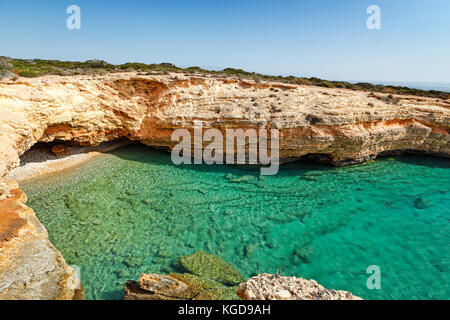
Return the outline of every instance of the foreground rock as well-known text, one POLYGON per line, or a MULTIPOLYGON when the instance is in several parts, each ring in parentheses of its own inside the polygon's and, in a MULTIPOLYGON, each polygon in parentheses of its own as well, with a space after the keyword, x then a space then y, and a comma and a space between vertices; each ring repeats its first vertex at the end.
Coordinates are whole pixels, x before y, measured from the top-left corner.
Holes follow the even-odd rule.
POLYGON ((168 275, 150 274, 142 274, 139 281, 127 281, 125 288, 125 300, 183 300, 187 299, 192 300, 234 300, 238 299, 236 292, 237 286, 243 279, 242 275, 232 266, 219 257, 206 253, 201 250, 190 255, 183 256, 178 258, 175 265, 185 271, 185 273, 172 273, 168 275))
POLYGON ((204 278, 190 274, 184 274, 172 273, 168 275, 150 274, 142 274, 139 281, 126 281, 124 300, 235 300, 239 299, 236 293, 237 286, 227 287, 220 283, 213 280, 204 278))
POLYGON ((84 293, 80 282, 74 270, 68 266, 61 255, 49 241, 46 229, 40 224, 33 211, 24 205, 26 198, 25 194, 19 189, 13 189, 11 197, 0 202, 0 299, 34 300, 53 299, 84 299, 84 293))
POLYGON ((251 278, 245 282, 239 272, 219 257, 200 251, 193 254, 180 257, 175 264, 184 268, 187 272, 183 274, 177 273, 172 273, 168 275, 152 274, 142 274, 139 281, 128 280, 125 286, 125 300, 235 300, 240 298, 246 300, 360 300, 362 299, 345 291, 329 290, 320 285, 315 281, 292 277, 285 277, 278 275, 264 274, 251 278), (237 286, 237 280, 244 282, 237 286))
POLYGON ((238 286, 237 295, 244 300, 363 300, 359 297, 355 296, 349 292, 338 290, 330 290, 325 288, 313 280, 308 280, 301 278, 281 276, 277 274, 263 274, 251 278, 238 286))
POLYGON ((140 278, 139 282, 133 281, 127 281, 125 288, 125 300, 157 300, 180 299, 188 299, 192 298, 193 293, 190 292, 188 286, 181 281, 169 275, 149 274, 142 274, 140 278))

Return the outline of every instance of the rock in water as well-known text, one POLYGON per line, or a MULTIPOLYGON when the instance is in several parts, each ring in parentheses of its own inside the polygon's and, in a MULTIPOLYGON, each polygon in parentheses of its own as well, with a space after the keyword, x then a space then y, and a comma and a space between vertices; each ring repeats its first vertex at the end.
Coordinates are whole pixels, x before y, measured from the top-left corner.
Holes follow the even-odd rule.
POLYGON ((171 300, 188 299, 186 298, 178 297, 174 297, 168 296, 164 294, 163 295, 150 291, 145 290, 140 287, 139 282, 131 280, 127 280, 125 287, 125 291, 124 300, 171 300))
POLYGON ((235 300, 239 299, 236 293, 237 286, 231 287, 227 287, 220 283, 190 274, 183 274, 171 273, 170 275, 150 274, 142 274, 139 281, 127 281, 125 288, 125 300, 235 300))
POLYGON ((250 175, 239 176, 237 177, 231 174, 227 174, 225 177, 229 182, 236 183, 244 183, 249 182, 255 180, 255 177, 250 175))
POLYGON ((355 296, 349 292, 338 290, 330 290, 323 287, 314 280, 308 280, 301 278, 281 276, 277 274, 262 274, 251 278, 238 286, 237 295, 244 300, 363 300, 359 297, 355 296))
POLYGON ((313 247, 309 246, 302 246, 304 247, 296 248, 293 252, 293 254, 297 257, 304 263, 308 263, 310 258, 313 254, 314 250, 313 251, 313 247))
POLYGON ((127 265, 129 267, 138 267, 142 265, 143 263, 142 259, 138 257, 129 257, 123 261, 125 265, 127 265))
POLYGON ((227 285, 236 285, 244 281, 242 275, 233 267, 222 259, 213 255, 200 251, 194 253, 194 254, 183 256, 178 259, 180 266, 190 273, 203 277, 209 278, 227 285))
POLYGON ((432 202, 428 200, 421 198, 416 198, 414 202, 414 207, 418 209, 425 209, 431 206, 432 204, 432 202))
POLYGON ((125 300, 164 300, 183 299, 187 299, 191 297, 188 288, 186 284, 168 275, 150 274, 142 274, 140 278, 139 282, 133 281, 127 281, 125 288, 125 300))

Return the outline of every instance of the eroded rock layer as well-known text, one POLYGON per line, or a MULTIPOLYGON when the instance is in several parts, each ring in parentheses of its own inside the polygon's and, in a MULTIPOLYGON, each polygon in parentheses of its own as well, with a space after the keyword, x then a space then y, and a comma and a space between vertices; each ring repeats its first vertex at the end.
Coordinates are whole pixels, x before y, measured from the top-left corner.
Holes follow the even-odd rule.
POLYGON ((28 300, 41 299, 80 299, 84 297, 82 286, 74 270, 68 266, 59 252, 49 241, 47 232, 37 219, 32 209, 25 206, 26 196, 20 189, 13 189, 10 197, 0 201, 0 299, 28 300))
POLYGON ((70 77, 48 76, 32 79, 7 80, 0 82, 0 200, 4 200, 0 208, 0 298, 16 297, 49 298, 61 297, 56 285, 61 277, 71 278, 72 273, 60 255, 48 241, 45 230, 39 223, 30 209, 17 200, 18 185, 6 178, 11 169, 19 165, 19 156, 37 142, 70 141, 83 145, 93 145, 123 137, 152 146, 170 149, 177 143, 170 140, 173 130, 180 128, 193 130, 194 121, 202 121, 204 129, 217 128, 223 132, 228 128, 280 129, 280 159, 287 161, 308 155, 337 165, 365 161, 384 153, 410 151, 449 156, 450 101, 406 96, 389 96, 354 91, 282 84, 206 76, 186 76, 182 74, 156 75, 141 75, 134 73, 119 73, 100 76, 74 76, 70 77), (54 284, 54 289, 30 290, 43 279, 54 284), (10 210, 11 201, 16 201, 20 210, 10 210), (27 286, 19 286, 25 274, 28 278, 27 286), (24 252, 40 246, 47 249, 24 252), (30 255, 39 260, 34 264, 33 259, 25 259, 30 255), (46 251, 49 258, 43 260, 46 251))

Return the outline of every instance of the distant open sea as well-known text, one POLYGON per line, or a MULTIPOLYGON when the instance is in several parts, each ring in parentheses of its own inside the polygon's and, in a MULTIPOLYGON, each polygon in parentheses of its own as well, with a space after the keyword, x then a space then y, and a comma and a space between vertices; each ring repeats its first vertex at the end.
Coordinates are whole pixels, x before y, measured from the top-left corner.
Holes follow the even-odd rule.
MULTIPOLYGON (((434 90, 441 91, 450 92, 450 82, 444 83, 446 82, 435 82, 437 83, 429 82, 389 82, 377 81, 379 82, 373 81, 356 81, 358 82, 367 82, 375 84, 389 85, 398 86, 403 86, 411 88, 419 89, 424 90, 434 90)), ((355 81, 352 81, 352 83, 355 83, 355 81)))

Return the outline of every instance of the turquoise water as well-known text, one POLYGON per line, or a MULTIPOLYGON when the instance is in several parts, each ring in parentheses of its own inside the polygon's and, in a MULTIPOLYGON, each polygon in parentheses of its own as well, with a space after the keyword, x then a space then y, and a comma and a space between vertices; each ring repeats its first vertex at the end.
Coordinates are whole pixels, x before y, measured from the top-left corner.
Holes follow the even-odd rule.
POLYGON ((233 265, 246 277, 264 272, 313 278, 326 287, 350 291, 366 299, 450 299, 450 160, 416 156, 380 159, 365 164, 342 168, 333 168, 313 163, 301 162, 284 165, 276 176, 259 177, 259 170, 226 166, 172 166, 169 154, 134 145, 119 149, 65 173, 26 183, 22 186, 29 197, 28 203, 48 230, 50 239, 69 263, 80 267, 88 299, 122 299, 125 280, 137 279, 141 273, 168 273, 176 270, 171 266, 177 257, 201 250, 220 256, 233 265), (366 285, 369 265, 378 265, 381 271, 381 290, 369 290, 366 285))

